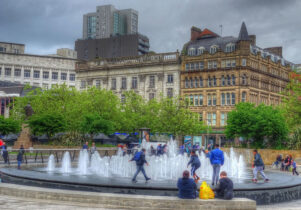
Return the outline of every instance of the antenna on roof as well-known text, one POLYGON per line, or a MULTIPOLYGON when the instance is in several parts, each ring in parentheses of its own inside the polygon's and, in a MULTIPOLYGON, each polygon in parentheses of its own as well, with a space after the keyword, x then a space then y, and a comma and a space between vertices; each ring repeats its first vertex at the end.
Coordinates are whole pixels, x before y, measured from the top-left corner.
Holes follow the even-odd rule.
POLYGON ((222 33, 223 25, 219 25, 219 26, 221 29, 221 35, 222 37, 222 33))

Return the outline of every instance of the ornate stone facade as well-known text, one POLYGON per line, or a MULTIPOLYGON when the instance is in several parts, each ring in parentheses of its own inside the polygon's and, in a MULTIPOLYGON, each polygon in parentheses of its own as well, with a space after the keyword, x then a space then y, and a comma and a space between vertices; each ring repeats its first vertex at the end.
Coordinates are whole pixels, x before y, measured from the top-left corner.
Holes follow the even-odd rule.
POLYGON ((282 55, 273 54, 269 52, 270 48, 265 50, 256 46, 254 35, 249 36, 246 28, 243 22, 243 24, 238 38, 232 37, 221 37, 207 29, 197 31, 192 27, 192 40, 184 45, 182 60, 181 77, 181 96, 186 98, 192 111, 199 113, 201 118, 207 125, 212 125, 214 134, 209 137, 212 141, 219 140, 225 136, 222 134, 227 118, 227 113, 234 109, 235 104, 242 102, 251 102, 257 105, 261 103, 268 105, 278 105, 281 101, 281 96, 280 92, 284 89, 289 81, 289 75, 291 68, 287 61, 283 60, 282 55))
POLYGON ((78 62, 76 67, 77 79, 76 87, 79 89, 83 89, 93 85, 100 88, 103 88, 114 91, 119 97, 123 98, 124 91, 133 90, 148 100, 154 98, 158 98, 160 95, 173 97, 179 95, 180 87, 180 64, 179 53, 171 53, 144 55, 135 57, 97 60, 86 62, 78 62))

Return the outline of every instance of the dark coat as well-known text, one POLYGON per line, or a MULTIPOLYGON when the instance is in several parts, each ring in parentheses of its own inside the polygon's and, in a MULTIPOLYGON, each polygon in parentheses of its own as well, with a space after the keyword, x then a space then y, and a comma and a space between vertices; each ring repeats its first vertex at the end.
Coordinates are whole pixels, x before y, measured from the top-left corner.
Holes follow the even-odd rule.
POLYGON ((219 180, 219 184, 215 190, 216 190, 216 197, 219 198, 229 200, 233 198, 233 184, 232 180, 226 177, 219 180))
POLYGON ((196 197, 197 186, 195 182, 192 178, 179 178, 177 184, 177 185, 179 192, 178 197, 184 199, 195 199, 196 197))
POLYGON ((201 166, 201 163, 197 155, 191 155, 190 160, 188 163, 189 166, 191 163, 192 166, 199 167, 201 166))
POLYGON ((17 161, 23 161, 23 153, 20 151, 17 156, 17 161))
POLYGON ((254 157, 254 166, 264 166, 263 160, 262 159, 259 153, 256 153, 254 157))
MULTIPOLYGON (((145 158, 145 155, 142 151, 139 159, 139 160, 136 161, 136 165, 139 166, 143 166, 145 162, 146 164, 147 162, 145 158)), ((134 156, 131 160, 132 162, 134 160, 134 156)))

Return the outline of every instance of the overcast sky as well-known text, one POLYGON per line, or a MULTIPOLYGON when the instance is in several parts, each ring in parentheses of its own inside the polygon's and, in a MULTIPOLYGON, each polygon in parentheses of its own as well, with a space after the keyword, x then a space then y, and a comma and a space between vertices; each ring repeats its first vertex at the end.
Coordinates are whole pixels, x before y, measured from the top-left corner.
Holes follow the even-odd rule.
POLYGON ((238 36, 239 31, 242 21, 245 21, 249 34, 256 34, 257 38, 257 45, 262 48, 274 46, 283 46, 283 52, 284 58, 295 63, 301 63, 301 17, 300 13, 301 9, 301 1, 297 0, 177 0, 0 0, 0 41, 22 43, 26 44, 26 52, 34 54, 51 54, 55 53, 57 48, 61 48, 65 47, 74 49, 74 40, 82 37, 82 18, 83 14, 96 11, 96 6, 101 5, 110 4, 114 5, 117 9, 133 8, 139 12, 139 32, 148 36, 150 40, 151 50, 158 52, 169 52, 182 49, 183 44, 189 40, 191 26, 196 26, 202 29, 207 28, 219 34, 222 33, 219 25, 223 25, 222 36, 238 36))

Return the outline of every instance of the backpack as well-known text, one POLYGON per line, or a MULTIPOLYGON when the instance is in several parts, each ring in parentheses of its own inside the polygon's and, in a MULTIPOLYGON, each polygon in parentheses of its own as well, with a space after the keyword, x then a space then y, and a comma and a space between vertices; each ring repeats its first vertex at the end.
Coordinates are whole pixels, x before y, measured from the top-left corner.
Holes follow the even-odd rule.
POLYGON ((139 161, 141 156, 141 152, 136 152, 133 159, 135 161, 139 161))

